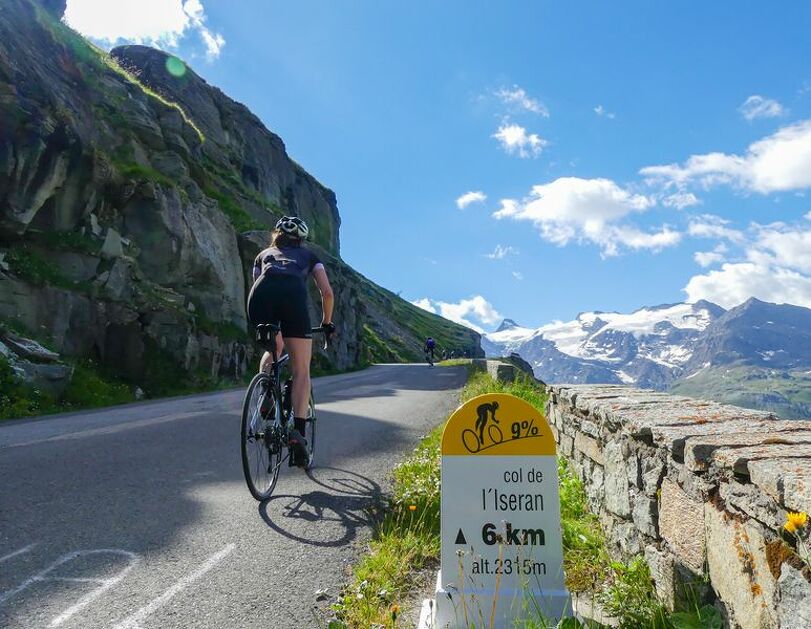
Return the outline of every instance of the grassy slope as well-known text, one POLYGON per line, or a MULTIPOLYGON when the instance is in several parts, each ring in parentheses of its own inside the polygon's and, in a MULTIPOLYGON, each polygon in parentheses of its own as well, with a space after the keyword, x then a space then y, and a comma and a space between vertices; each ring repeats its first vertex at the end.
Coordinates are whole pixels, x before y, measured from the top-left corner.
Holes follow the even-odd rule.
POLYGON ((811 416, 811 373, 807 370, 788 370, 766 369, 738 363, 730 365, 708 368, 689 379, 680 381, 673 386, 672 392, 693 397, 711 399, 744 407, 767 410, 786 418, 806 418, 811 416))
POLYGON ((423 345, 426 338, 432 336, 436 341, 438 354, 445 350, 460 352, 476 352, 479 347, 479 335, 471 330, 417 307, 390 291, 375 284, 359 274, 355 273, 367 310, 367 318, 364 328, 364 340, 368 353, 369 362, 411 362, 424 360, 423 345))

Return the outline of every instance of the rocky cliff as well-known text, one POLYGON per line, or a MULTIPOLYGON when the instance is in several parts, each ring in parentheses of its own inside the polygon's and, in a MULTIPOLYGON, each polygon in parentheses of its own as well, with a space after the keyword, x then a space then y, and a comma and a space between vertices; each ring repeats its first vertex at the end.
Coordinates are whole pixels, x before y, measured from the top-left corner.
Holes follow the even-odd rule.
MULTIPOLYGON (((94 47, 60 21, 63 1, 4 0, 0 6, 0 317, 6 339, 0 351, 12 349, 11 330, 36 337, 69 360, 92 360, 110 372, 157 395, 162 373, 190 379, 240 378, 248 371, 255 349, 248 341, 244 305, 249 283, 248 266, 269 237, 268 230, 282 213, 301 215, 310 225, 316 246, 327 261, 337 292, 336 316, 343 330, 334 350, 316 358, 323 369, 348 369, 376 359, 416 359, 423 334, 431 333, 447 345, 479 352, 479 335, 421 311, 368 281, 340 260, 339 217, 335 195, 288 157, 283 141, 246 108, 207 83, 180 60, 142 45, 117 48, 110 55, 94 47)), ((21 375, 24 356, 5 351, 21 375)))

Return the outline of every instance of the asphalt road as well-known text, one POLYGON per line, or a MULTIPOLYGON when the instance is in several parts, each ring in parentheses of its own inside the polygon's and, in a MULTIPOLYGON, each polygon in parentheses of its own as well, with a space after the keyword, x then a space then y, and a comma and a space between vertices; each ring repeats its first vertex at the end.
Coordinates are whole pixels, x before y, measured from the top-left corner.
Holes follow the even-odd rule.
POLYGON ((242 476, 239 448, 239 427, 242 393, 237 391, 186 397, 91 412, 0 424, 0 627, 79 629, 104 628, 125 629, 236 627, 288 628, 324 626, 316 593, 325 589, 334 598, 370 529, 368 511, 387 487, 388 474, 424 433, 444 419, 458 401, 457 392, 466 379, 463 368, 429 368, 424 365, 381 365, 359 372, 314 380, 318 408, 317 467, 308 475, 297 469, 283 468, 273 498, 261 505, 250 496, 242 476))

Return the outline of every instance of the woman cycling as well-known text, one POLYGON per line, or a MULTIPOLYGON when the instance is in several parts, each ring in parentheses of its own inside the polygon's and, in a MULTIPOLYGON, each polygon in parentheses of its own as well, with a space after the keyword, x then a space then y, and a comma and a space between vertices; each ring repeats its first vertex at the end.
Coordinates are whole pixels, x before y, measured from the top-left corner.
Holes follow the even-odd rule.
MULTIPOLYGON (((277 356, 281 355, 283 347, 287 347, 293 376, 292 403, 294 426, 290 432, 289 444, 298 455, 293 458, 299 461, 306 460, 305 419, 311 390, 310 369, 312 350, 312 338, 308 307, 306 280, 311 273, 321 294, 322 304, 322 325, 329 336, 334 330, 332 320, 334 297, 324 266, 313 252, 301 245, 310 233, 306 224, 301 218, 284 216, 276 224, 269 246, 257 255, 253 268, 254 283, 247 300, 248 319, 253 324, 273 323, 280 325, 282 339, 277 338, 277 356)), ((264 352, 259 369, 265 369, 272 358, 270 352, 264 352)))

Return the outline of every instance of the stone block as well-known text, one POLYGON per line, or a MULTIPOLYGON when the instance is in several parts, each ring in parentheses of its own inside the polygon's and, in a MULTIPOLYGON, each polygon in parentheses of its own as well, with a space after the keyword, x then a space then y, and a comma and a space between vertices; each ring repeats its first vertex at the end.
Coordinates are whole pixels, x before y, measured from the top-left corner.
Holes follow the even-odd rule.
POLYGON ((654 583, 657 596, 667 609, 674 610, 676 599, 676 584, 674 564, 674 558, 670 553, 661 551, 651 546, 646 546, 644 553, 645 558, 650 570, 651 577, 654 583))
POLYGON ((593 461, 601 465, 605 465, 605 461, 601 446, 597 440, 578 432, 574 436, 574 449, 580 452, 593 461))
POLYGON ((642 489, 643 486, 642 481, 642 462, 638 453, 631 454, 626 461, 626 472, 630 485, 638 489, 642 489))
POLYGON ((708 503, 705 507, 705 515, 707 546, 707 560, 712 587, 731 613, 735 623, 743 629, 763 629, 777 627, 774 609, 775 582, 768 565, 764 538, 754 525, 736 518, 708 503))
POLYGON ((712 456, 715 451, 722 448, 739 448, 749 446, 762 446, 772 444, 811 444, 811 430, 802 428, 807 424, 811 429, 811 422, 797 422, 790 425, 791 430, 763 432, 722 433, 689 438, 685 440, 684 455, 684 462, 686 467, 693 471, 706 471, 712 461, 712 456))
POLYGON ((666 464, 663 456, 657 456, 657 453, 651 451, 650 456, 641 456, 641 466, 642 486, 646 494, 650 496, 655 496, 658 492, 665 473, 666 464))
POLYGON ((662 483, 659 504, 659 513, 658 520, 660 535, 667 543, 677 558, 696 573, 701 573, 703 569, 705 548, 704 504, 687 495, 678 485, 669 479, 665 479, 662 483))
POLYGON ((728 507, 736 509, 742 513, 752 517, 776 531, 780 530, 785 521, 785 515, 783 509, 778 506, 774 499, 751 483, 741 483, 731 480, 719 484, 719 495, 728 507))
POLYGON ((784 563, 778 583, 777 606, 777 616, 780 628, 799 627, 811 627, 811 585, 800 571, 784 563))
POLYGON ((624 521, 619 521, 614 528, 614 541, 620 550, 623 557, 632 557, 638 555, 643 551, 645 546, 636 528, 632 523, 624 521))
POLYGON ((751 460, 776 459, 811 459, 811 444, 799 444, 793 445, 782 444, 764 445, 729 449, 725 448, 717 450, 713 455, 713 464, 719 468, 730 468, 734 473, 749 476, 750 474, 748 465, 751 460))
POLYGON ((494 379, 501 382, 513 382, 515 379, 515 374, 516 370, 514 366, 497 361, 487 360, 487 370, 489 375, 494 379))
POLYGON ((123 256, 123 245, 121 236, 115 229, 109 228, 106 235, 100 252, 103 257, 110 258, 115 258, 123 256))
POLYGON ((639 531, 652 538, 658 538, 657 522, 658 510, 658 505, 656 500, 644 495, 636 495, 633 500, 632 517, 634 523, 639 531))
POLYGON ((605 507, 617 515, 627 519, 631 514, 631 509, 628 480, 622 442, 615 439, 605 444, 603 451, 605 462, 605 507))
POLYGON ((549 427, 552 435, 555 441, 555 442, 559 444, 560 440, 560 435, 558 430, 554 425, 550 425, 549 427))
POLYGON ((587 472, 585 473, 583 478, 589 505, 592 512, 598 512, 602 509, 604 501, 604 489, 605 479, 604 468, 598 464, 589 463, 586 467, 587 472))
POLYGON ((574 441, 572 437, 564 433, 560 433, 560 443, 559 452, 563 453, 566 457, 571 457, 573 452, 573 447, 574 441))
POLYGON ((778 458, 774 459, 753 460, 748 462, 751 482, 789 510, 811 512, 811 459, 778 458))

